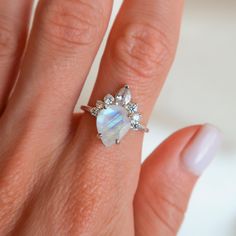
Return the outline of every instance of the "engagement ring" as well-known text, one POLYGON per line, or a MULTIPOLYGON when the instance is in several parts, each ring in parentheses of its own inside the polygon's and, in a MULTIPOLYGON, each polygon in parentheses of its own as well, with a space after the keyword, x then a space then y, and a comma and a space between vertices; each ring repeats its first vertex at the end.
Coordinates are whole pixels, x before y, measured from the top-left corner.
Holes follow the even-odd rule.
POLYGON ((119 144, 121 140, 128 132, 131 129, 135 131, 140 131, 147 132, 150 130, 140 123, 141 119, 141 115, 138 111, 138 106, 136 103, 132 102, 132 98, 130 89, 128 85, 123 86, 115 96, 115 97, 110 94, 106 95, 103 100, 98 100, 95 107, 85 106, 81 106, 82 110, 90 112, 90 114, 96 117, 96 124, 98 133, 98 137, 100 138, 104 145, 108 147, 114 144, 119 144))

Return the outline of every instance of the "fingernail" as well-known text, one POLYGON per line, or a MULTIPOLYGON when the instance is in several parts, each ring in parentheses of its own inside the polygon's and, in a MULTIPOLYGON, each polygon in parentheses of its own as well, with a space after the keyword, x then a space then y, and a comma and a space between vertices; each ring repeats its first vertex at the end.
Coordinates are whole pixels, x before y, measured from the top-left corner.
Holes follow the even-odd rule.
POLYGON ((210 163, 211 162, 220 146, 221 142, 221 134, 219 130, 215 127, 212 125, 207 124, 203 126, 200 129, 193 138, 184 150, 182 154, 184 164, 190 172, 191 172, 196 175, 200 176, 210 163))

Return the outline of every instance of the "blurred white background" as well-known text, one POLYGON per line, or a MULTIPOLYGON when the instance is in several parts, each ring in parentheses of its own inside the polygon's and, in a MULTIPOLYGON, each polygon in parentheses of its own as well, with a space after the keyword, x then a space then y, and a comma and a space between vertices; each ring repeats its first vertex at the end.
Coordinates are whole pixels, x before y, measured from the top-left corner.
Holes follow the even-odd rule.
MULTIPOLYGON (((188 0, 186 4, 179 47, 174 65, 169 76, 168 80, 156 105, 149 126, 152 130, 145 138, 143 156, 144 158, 164 139, 176 130, 184 126, 197 123, 213 123, 221 129, 224 137, 224 141, 223 146, 216 159, 207 171, 201 178, 193 194, 186 217, 178 236, 236 236, 236 230, 236 110, 236 0, 230 0, 219 1, 209 0, 188 0)), ((100 58, 104 47, 104 42, 92 69, 86 86, 79 104, 86 103, 97 73, 100 58)), ((113 21, 121 3, 121 0, 116 0, 112 17, 113 21)))

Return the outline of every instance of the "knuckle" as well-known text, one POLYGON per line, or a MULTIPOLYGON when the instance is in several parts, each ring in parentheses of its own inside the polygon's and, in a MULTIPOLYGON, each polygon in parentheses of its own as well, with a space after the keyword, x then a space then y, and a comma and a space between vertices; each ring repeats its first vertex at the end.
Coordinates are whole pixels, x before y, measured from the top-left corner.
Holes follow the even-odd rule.
POLYGON ((86 45, 90 45, 94 43, 100 32, 103 26, 103 21, 105 24, 103 17, 102 9, 99 4, 93 5, 91 1, 79 0, 61 0, 59 1, 53 1, 49 4, 46 5, 46 9, 43 14, 42 19, 42 24, 40 28, 44 33, 43 34, 44 39, 51 42, 53 45, 57 45, 61 47, 73 48, 77 46, 86 45))
POLYGON ((157 214, 158 217, 162 219, 167 219, 167 221, 164 221, 164 224, 170 229, 174 232, 175 232, 175 229, 178 229, 182 222, 186 210, 180 206, 171 199, 165 196, 157 196, 157 201, 161 207, 157 214))
POLYGON ((164 33, 163 33, 158 29, 146 24, 131 24, 126 26, 120 36, 115 41, 115 45, 112 54, 115 63, 123 73, 131 75, 137 77, 151 78, 161 72, 167 62, 171 59, 171 55, 168 41, 164 33))

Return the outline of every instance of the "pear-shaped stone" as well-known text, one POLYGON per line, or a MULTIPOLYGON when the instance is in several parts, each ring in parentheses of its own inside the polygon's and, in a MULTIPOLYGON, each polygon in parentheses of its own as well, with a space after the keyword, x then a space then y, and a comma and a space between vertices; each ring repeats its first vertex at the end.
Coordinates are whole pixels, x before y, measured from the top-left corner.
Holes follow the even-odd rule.
POLYGON ((116 102, 121 105, 125 105, 129 103, 131 100, 131 92, 129 88, 127 87, 123 87, 116 95, 116 102))
POLYGON ((130 128, 130 120, 128 116, 128 114, 125 108, 121 106, 113 105, 112 105, 108 107, 107 108, 100 111, 97 117, 97 130, 100 135, 102 141, 105 146, 110 146, 116 143, 120 140, 126 135, 130 128))

